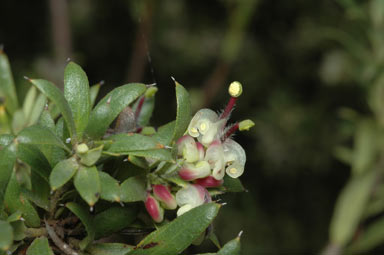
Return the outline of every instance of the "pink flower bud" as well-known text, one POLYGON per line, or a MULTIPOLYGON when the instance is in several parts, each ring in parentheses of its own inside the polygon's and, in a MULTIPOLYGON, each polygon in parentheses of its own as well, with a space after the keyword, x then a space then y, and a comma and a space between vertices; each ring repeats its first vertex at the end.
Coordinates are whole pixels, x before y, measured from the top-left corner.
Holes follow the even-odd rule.
POLYGON ((216 140, 211 143, 206 152, 205 159, 210 165, 212 169, 212 175, 216 180, 220 180, 224 177, 225 173, 224 168, 225 167, 224 154, 223 148, 221 142, 218 140, 216 140))
POLYGON ((149 193, 148 195, 145 202, 145 206, 147 211, 154 221, 158 223, 162 222, 164 218, 164 212, 163 208, 159 205, 158 201, 152 196, 149 193))
POLYGON ((185 163, 179 171, 179 175, 182 179, 187 181, 194 180, 200 178, 206 177, 206 176, 210 175, 211 171, 210 164, 206 161, 199 161, 199 162, 195 164, 185 163))
POLYGON ((205 152, 204 147, 200 142, 196 142, 196 144, 199 154, 199 158, 200 162, 202 160, 204 160, 205 152))
POLYGON ((219 187, 220 186, 223 184, 223 180, 217 180, 213 177, 211 176, 207 176, 207 177, 199 179, 196 180, 196 184, 200 185, 207 188, 215 187, 219 187))
POLYGON ((180 156, 182 155, 185 159, 188 162, 193 163, 191 162, 196 162, 199 158, 199 152, 195 141, 191 136, 187 135, 183 136, 184 137, 179 138, 177 142, 178 154, 180 156))
POLYGON ((170 193, 169 188, 163 185, 154 185, 153 188, 153 192, 156 199, 159 200, 162 205, 165 209, 169 209, 171 210, 176 209, 177 205, 176 201, 174 196, 170 193))

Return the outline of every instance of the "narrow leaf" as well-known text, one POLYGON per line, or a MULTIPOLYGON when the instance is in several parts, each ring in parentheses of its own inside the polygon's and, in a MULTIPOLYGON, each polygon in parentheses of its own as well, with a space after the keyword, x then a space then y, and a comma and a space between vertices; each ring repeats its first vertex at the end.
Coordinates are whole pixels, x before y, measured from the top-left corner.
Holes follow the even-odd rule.
POLYGON ((74 179, 74 184, 81 197, 91 206, 93 206, 98 200, 100 196, 101 188, 99 176, 98 171, 96 167, 80 167, 77 172, 74 179))
POLYGON ((136 254, 149 255, 175 255, 180 253, 188 247, 211 223, 216 216, 220 208, 220 205, 215 203, 209 203, 199 206, 189 211, 150 234, 137 245, 136 249, 128 253, 130 255, 136 254))
POLYGON ((130 104, 145 92, 146 88, 145 84, 134 83, 124 85, 115 89, 109 93, 99 102, 91 113, 88 125, 86 131, 89 136, 93 138, 98 138, 104 135, 107 130, 109 126, 122 110, 130 104))
POLYGON ((90 254, 95 255, 124 255, 126 254, 133 249, 133 247, 126 244, 120 243, 98 243, 91 245, 87 250, 90 254))
POLYGON ((116 141, 110 146, 111 147, 107 150, 110 152, 123 154, 127 154, 131 151, 138 151, 154 149, 158 149, 160 145, 156 143, 156 142, 153 138, 146 136, 138 134, 120 134, 112 137, 110 138, 116 141))
POLYGON ((121 193, 120 197, 122 202, 129 202, 144 201, 146 195, 145 182, 140 176, 134 176, 136 177, 131 177, 125 180, 121 185, 121 193))
POLYGON ((87 232, 87 237, 83 239, 80 243, 80 247, 83 251, 94 239, 95 235, 95 231, 94 226, 92 223, 92 218, 91 216, 86 209, 75 203, 71 202, 70 202, 66 204, 67 208, 78 217, 83 224, 87 232))
POLYGON ((0 221, 0 250, 1 250, 5 251, 9 249, 12 244, 13 240, 13 230, 11 226, 8 222, 1 220, 0 221))
POLYGON ((100 88, 102 84, 101 82, 99 83, 94 85, 90 87, 89 96, 90 94, 90 111, 91 111, 96 101, 97 96, 99 92, 100 88))
POLYGON ((173 134, 172 141, 175 141, 182 136, 185 132, 188 126, 191 119, 191 105, 189 95, 186 89, 181 85, 177 82, 175 82, 176 86, 177 111, 176 115, 176 119, 175 128, 173 134))
POLYGON ((48 239, 45 237, 39 237, 41 238, 36 238, 29 247, 26 253, 26 255, 54 255, 49 245, 48 239))
POLYGON ((245 189, 241 182, 239 178, 234 178, 230 177, 227 175, 225 175, 223 179, 224 181, 223 185, 225 189, 226 192, 241 192, 245 191, 245 189))
POLYGON ((37 123, 38 120, 43 111, 47 101, 45 96, 46 95, 40 94, 37 99, 34 103, 34 105, 32 109, 31 115, 29 118, 29 120, 28 125, 32 125, 36 123, 37 123))
POLYGON ((3 203, 5 191, 6 189, 12 174, 13 168, 16 161, 16 146, 13 144, 11 144, 4 148, 4 149, 0 150, 0 201, 0 211, 3 207, 3 203))
POLYGON ((241 253, 240 237, 236 237, 236 238, 232 240, 227 243, 221 248, 217 254, 218 255, 240 255, 241 253))
POLYGON ((5 100, 5 106, 7 111, 11 114, 13 114, 18 108, 18 102, 16 94, 16 91, 8 58, 5 53, 1 50, 0 51, 0 98, 6 99, 5 100))
POLYGON ((146 157, 158 160, 166 161, 170 162, 174 162, 174 160, 171 152, 167 149, 151 149, 153 150, 137 151, 133 151, 129 152, 129 156, 130 155, 141 157, 146 157))
POLYGON ((44 155, 39 149, 37 146, 30 144, 18 144, 17 155, 18 158, 30 166, 32 170, 39 174, 44 180, 48 181, 49 174, 51 170, 49 163, 44 155))
POLYGON ((71 109, 68 103, 59 89, 52 83, 48 81, 40 79, 32 79, 34 80, 30 80, 38 89, 58 107, 64 119, 67 124, 72 140, 76 140, 76 132, 75 125, 72 114, 71 109))
POLYGON ((75 157, 71 157, 71 158, 61 161, 54 167, 49 177, 49 182, 52 189, 53 190, 55 190, 59 188, 69 181, 75 174, 79 167, 79 165, 75 157))
POLYGON ((170 145, 171 141, 172 141, 173 133, 175 129, 175 126, 176 122, 174 121, 172 121, 160 127, 159 126, 157 133, 152 137, 161 144, 166 145, 170 145))
POLYGON ((88 123, 89 116, 90 112, 90 103, 89 84, 88 79, 85 73, 81 67, 74 62, 70 62, 65 68, 64 77, 64 95, 72 111, 74 121, 76 128, 77 135, 79 140, 81 140, 84 131, 88 123))

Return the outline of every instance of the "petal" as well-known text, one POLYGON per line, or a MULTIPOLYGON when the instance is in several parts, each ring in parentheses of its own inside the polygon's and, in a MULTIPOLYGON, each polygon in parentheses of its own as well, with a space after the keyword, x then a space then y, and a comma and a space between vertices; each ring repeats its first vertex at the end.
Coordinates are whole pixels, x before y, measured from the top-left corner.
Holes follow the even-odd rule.
POLYGON ((207 176, 207 177, 199 179, 196 180, 196 184, 200 185, 207 188, 219 187, 220 186, 223 184, 223 180, 217 180, 213 177, 211 176, 207 176))
POLYGON ((205 159, 210 165, 212 169, 212 175, 215 179, 220 180, 224 177, 225 172, 224 170, 225 164, 224 157, 224 153, 222 145, 219 140, 214 140, 208 148, 206 152, 205 159))
POLYGON ((185 163, 182 168, 178 171, 180 177, 184 180, 188 181, 193 180, 200 178, 206 177, 206 176, 210 175, 211 171, 210 164, 206 161, 199 161, 199 162, 195 164, 185 163))
POLYGON ((180 207, 177 212, 177 216, 180 216, 190 210, 194 208, 192 205, 188 204, 185 205, 180 207))
POLYGON ((183 155, 187 162, 194 162, 198 160, 200 155, 195 141, 191 136, 187 135, 186 135, 182 137, 177 141, 178 154, 179 156, 183 155))
POLYGON ((226 168, 226 172, 230 177, 234 178, 237 178, 243 174, 244 170, 244 166, 236 163, 230 165, 226 168))
POLYGON ((205 188, 201 186, 196 184, 191 184, 193 185, 190 185, 185 188, 180 189, 176 194, 176 200, 178 205, 181 206, 188 204, 194 207, 198 206, 204 203, 207 199, 207 194, 209 197, 209 194, 205 188))
POLYGON ((196 142, 196 144, 199 154, 199 159, 200 161, 204 159, 205 153, 204 147, 200 142, 196 142))
POLYGON ((202 131, 204 134, 209 128, 210 123, 215 123, 218 119, 218 115, 213 111, 209 109, 205 108, 200 110, 194 115, 188 127, 188 132, 190 136, 194 137, 198 137, 202 131))

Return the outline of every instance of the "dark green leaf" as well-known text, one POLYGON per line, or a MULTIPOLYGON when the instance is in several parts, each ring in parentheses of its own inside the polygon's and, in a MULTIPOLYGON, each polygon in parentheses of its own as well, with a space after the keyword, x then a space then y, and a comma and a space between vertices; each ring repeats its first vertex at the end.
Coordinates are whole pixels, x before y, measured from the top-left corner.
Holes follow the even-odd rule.
POLYGON ((26 253, 28 255, 54 255, 49 245, 48 239, 45 237, 39 237, 41 238, 36 238, 29 247, 26 253))
POLYGON ((1 151, 2 147, 4 147, 8 145, 13 142, 12 141, 16 137, 10 134, 3 134, 1 135, 0 136, 0 149, 1 151))
POLYGON ((33 125, 22 130, 17 137, 17 141, 20 143, 30 144, 41 145, 51 145, 59 147, 64 149, 70 152, 70 151, 67 147, 52 131, 47 128, 37 125, 33 125))
POLYGON ((87 166, 91 166, 95 164, 99 159, 101 156, 101 154, 103 149, 103 145, 97 147, 87 151, 86 153, 82 154, 79 155, 81 159, 80 160, 81 163, 87 166))
POLYGON ((153 150, 137 151, 133 151, 129 152, 129 156, 130 155, 141 157, 146 157, 158 160, 173 162, 174 162, 174 160, 171 152, 167 149, 151 149, 153 150))
POLYGON ((13 213, 17 211, 21 211, 26 224, 31 227, 36 227, 40 226, 40 219, 38 214, 36 210, 32 205, 21 192, 21 189, 19 184, 17 181, 15 174, 13 174, 8 184, 5 195, 5 201, 4 203, 9 213, 13 213))
POLYGON ((49 210, 49 206, 50 188, 48 181, 44 179, 38 174, 37 173, 32 171, 31 175, 32 189, 21 188, 22 195, 37 206, 47 211, 49 210))
POLYGON ((36 124, 39 118, 42 113, 47 102, 45 95, 41 94, 40 94, 34 104, 32 108, 31 114, 29 117, 28 126, 31 125, 36 124))
POLYGON ((147 236, 137 245, 136 249, 128 253, 130 255, 136 254, 149 255, 175 255, 180 253, 188 247, 211 223, 216 216, 220 208, 220 205, 215 203, 209 203, 199 206, 189 211, 167 224, 161 227, 147 236))
POLYGON ((334 243, 343 246, 351 239, 355 232, 367 203, 370 194, 376 177, 376 171, 370 171, 362 176, 356 176, 349 181, 342 191, 337 201, 330 228, 330 240, 334 243))
POLYGON ((48 81, 40 79, 32 79, 34 80, 30 80, 38 89, 58 107, 64 119, 67 124, 72 140, 76 140, 76 131, 74 122, 72 114, 70 107, 68 103, 61 92, 55 85, 48 81))
POLYGON ((171 141, 172 141, 173 133, 175 129, 175 121, 172 121, 160 127, 159 126, 157 133, 152 137, 161 144, 166 145, 170 145, 171 141))
POLYGON ((5 222, 7 221, 0 220, 0 250, 1 250, 5 251, 9 249, 12 244, 13 240, 13 230, 10 224, 11 223, 5 222))
POLYGON ((12 174, 13 168, 16 161, 16 146, 13 144, 11 144, 4 148, 4 149, 0 150, 0 201, 0 211, 3 207, 3 203, 5 191, 6 189, 12 174))
POLYGON ((110 138, 116 141, 109 147, 108 152, 123 154, 127 155, 130 151, 140 151, 153 149, 157 149, 160 147, 159 146, 153 138, 148 136, 144 136, 139 134, 120 134, 112 137, 110 138))
POLYGON ((189 95, 186 89, 181 85, 177 82, 175 82, 176 86, 176 90, 177 108, 176 120, 174 132, 172 137, 172 141, 175 141, 182 136, 185 132, 188 126, 191 119, 191 105, 189 95))
POLYGON ((13 213, 7 218, 7 222, 11 223, 12 222, 20 220, 22 216, 22 212, 21 211, 17 211, 13 213))
POLYGON ((90 92, 89 90, 90 98, 90 111, 91 111, 96 101, 97 96, 102 83, 101 82, 99 83, 94 85, 90 87, 90 92))
POLYGON ((101 198, 108 201, 115 202, 120 202, 120 186, 117 180, 116 180, 107 173, 100 171, 99 174, 101 186, 101 198))
POLYGON ((18 109, 18 101, 17 99, 15 87, 9 62, 7 57, 5 53, 1 50, 0 51, 0 97, 5 99, 5 106, 8 112, 12 114, 18 109))
POLYGON ((120 243, 98 243, 90 246, 87 250, 91 255, 125 255, 125 254, 133 249, 133 247, 126 244, 120 243))
POLYGON ((95 235, 95 231, 94 226, 92 223, 92 218, 91 216, 86 209, 75 203, 71 202, 66 204, 66 207, 80 219, 84 226, 87 232, 87 237, 83 239, 80 243, 80 247, 83 251, 94 239, 95 235))
POLYGON ((130 104, 145 92, 146 88, 145 84, 133 83, 131 84, 124 85, 115 89, 109 93, 99 102, 91 113, 88 125, 86 131, 89 136, 93 138, 98 138, 104 135, 107 130, 109 126, 122 110, 130 104))
POLYGON ((75 157, 71 157, 71 158, 61 161, 54 167, 49 177, 49 182, 53 191, 59 188, 69 181, 75 174, 79 167, 79 165, 75 157))
POLYGON ((19 220, 19 221, 12 222, 10 223, 13 229, 13 233, 14 235, 13 237, 14 241, 18 241, 22 240, 26 237, 25 233, 27 229, 23 221, 19 220))
POLYGON ((78 140, 81 140, 84 131, 88 123, 89 116, 90 112, 90 103, 89 84, 88 79, 85 73, 81 67, 74 62, 70 62, 65 68, 64 77, 64 95, 72 111, 73 118, 75 123, 78 140))
POLYGON ((29 144, 18 144, 17 155, 18 158, 30 166, 32 170, 39 174, 39 175, 47 181, 51 170, 49 163, 44 155, 39 149, 37 146, 29 144))
POLYGON ((144 201, 146 195, 145 182, 142 177, 138 176, 134 176, 136 177, 131 177, 125 180, 121 185, 121 195, 120 197, 122 202, 129 202, 144 201))
POLYGON ((93 220, 96 234, 95 238, 97 239, 112 234, 121 230, 127 227, 136 219, 137 213, 137 209, 134 207, 112 207, 96 215, 93 220))
POLYGON ((239 178, 233 178, 227 175, 225 175, 223 179, 224 181, 223 185, 226 191, 229 192, 241 192, 245 191, 245 189, 242 184, 239 178))
POLYGON ((217 254, 218 255, 240 255, 241 249, 240 241, 240 237, 236 237, 236 238, 230 241, 221 248, 217 254))
POLYGON ((91 206, 93 206, 98 200, 100 196, 101 189, 100 180, 97 168, 95 167, 80 167, 77 172, 74 179, 74 184, 81 197, 91 206))

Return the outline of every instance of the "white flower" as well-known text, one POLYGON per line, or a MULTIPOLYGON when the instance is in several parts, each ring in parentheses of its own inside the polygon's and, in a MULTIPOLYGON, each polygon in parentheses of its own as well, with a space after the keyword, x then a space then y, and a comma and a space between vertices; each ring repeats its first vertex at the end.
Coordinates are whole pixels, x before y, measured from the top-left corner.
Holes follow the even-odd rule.
POLYGON ((226 172, 229 176, 233 178, 237 178, 243 174, 246 160, 246 155, 244 150, 238 143, 231 139, 228 139, 223 143, 224 159, 227 166, 226 168, 226 172))

